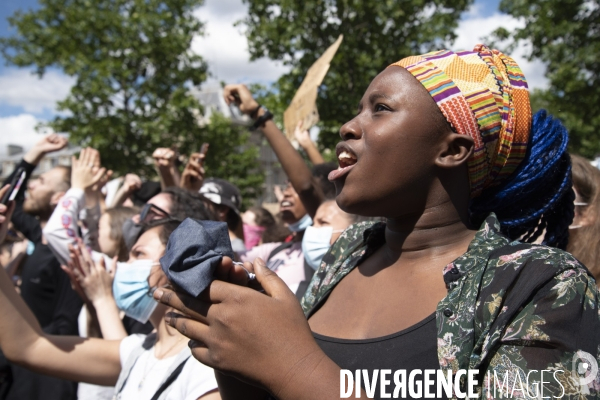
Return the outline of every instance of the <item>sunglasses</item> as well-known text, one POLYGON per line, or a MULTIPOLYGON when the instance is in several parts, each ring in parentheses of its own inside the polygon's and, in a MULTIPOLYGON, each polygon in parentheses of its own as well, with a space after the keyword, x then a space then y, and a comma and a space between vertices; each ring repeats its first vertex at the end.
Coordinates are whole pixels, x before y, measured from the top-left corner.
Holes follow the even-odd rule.
POLYGON ((144 223, 144 224, 160 220, 161 221, 180 221, 172 217, 168 212, 153 204, 147 202, 143 207, 140 213, 140 223, 144 223))

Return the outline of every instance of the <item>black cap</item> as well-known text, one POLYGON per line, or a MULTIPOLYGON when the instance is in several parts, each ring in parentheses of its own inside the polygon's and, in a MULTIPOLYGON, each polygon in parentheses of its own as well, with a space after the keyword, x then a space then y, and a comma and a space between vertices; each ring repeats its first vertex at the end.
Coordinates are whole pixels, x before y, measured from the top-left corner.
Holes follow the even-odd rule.
POLYGON ((239 210, 242 200, 240 191, 236 186, 222 179, 214 178, 209 178, 205 180, 203 185, 199 191, 206 199, 216 204, 221 204, 226 206, 233 210, 237 214, 239 215, 239 210))

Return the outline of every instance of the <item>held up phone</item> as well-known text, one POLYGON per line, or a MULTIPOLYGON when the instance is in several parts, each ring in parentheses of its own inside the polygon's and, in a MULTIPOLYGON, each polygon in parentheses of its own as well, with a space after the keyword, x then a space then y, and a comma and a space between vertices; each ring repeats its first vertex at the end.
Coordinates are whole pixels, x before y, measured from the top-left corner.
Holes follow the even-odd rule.
MULTIPOLYGON (((209 147, 209 143, 203 143, 201 146, 200 150, 200 154, 206 156, 209 147)), ((201 159, 196 160, 199 162, 201 162, 201 159)))
POLYGON ((26 172, 24 168, 20 167, 15 174, 11 182, 8 190, 0 201, 1 204, 5 205, 9 202, 15 200, 16 197, 24 181, 26 176, 26 172))

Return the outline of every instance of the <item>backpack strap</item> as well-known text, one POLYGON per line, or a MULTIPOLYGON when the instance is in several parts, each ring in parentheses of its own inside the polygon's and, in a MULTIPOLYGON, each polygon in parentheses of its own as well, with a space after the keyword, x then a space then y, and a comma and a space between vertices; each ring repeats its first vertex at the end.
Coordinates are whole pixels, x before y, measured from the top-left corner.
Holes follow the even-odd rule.
POLYGON ((190 358, 192 354, 190 349, 187 345, 178 355, 165 374, 167 377, 162 383, 151 399, 152 400, 161 400, 165 399, 168 393, 168 390, 171 385, 178 377, 181 373, 186 363, 190 358))
POLYGON ((304 269, 305 277, 303 281, 301 281, 299 285, 295 294, 298 300, 301 301, 309 286, 313 276, 315 274, 315 270, 304 260, 304 269))
POLYGON ((117 382, 114 393, 113 400, 117 400, 120 399, 120 394, 124 387, 133 368, 141 355, 147 350, 153 347, 156 341, 156 333, 152 333, 147 335, 144 341, 138 346, 134 348, 125 362, 122 369, 117 382))
POLYGON ((280 252, 289 248, 293 246, 295 242, 285 242, 283 243, 272 250, 267 259, 267 260, 264 261, 267 262, 275 255, 280 252))

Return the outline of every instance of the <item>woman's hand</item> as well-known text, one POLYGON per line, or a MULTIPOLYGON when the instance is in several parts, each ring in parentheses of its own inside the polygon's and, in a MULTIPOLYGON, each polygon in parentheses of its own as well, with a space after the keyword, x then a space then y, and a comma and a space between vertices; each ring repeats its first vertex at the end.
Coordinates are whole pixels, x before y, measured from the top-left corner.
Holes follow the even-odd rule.
MULTIPOLYGON (((9 202, 9 204, 7 205, 0 204, 0 244, 3 243, 6 236, 11 219, 15 206, 15 202, 9 202)), ((10 188, 10 185, 5 185, 0 191, 0 198, 2 198, 10 188)))
POLYGON ((69 268, 77 283, 91 304, 97 307, 98 303, 102 302, 113 297, 112 286, 116 269, 116 257, 113 261, 112 269, 107 272, 103 257, 98 263, 94 263, 89 252, 85 249, 82 241, 78 240, 78 246, 70 246, 70 257, 69 268))
POLYGON ((205 155, 201 153, 191 153, 189 160, 184 169, 181 176, 180 186, 185 189, 196 192, 198 192, 202 186, 204 179, 205 174, 205 170, 203 166, 205 155))
POLYGON ((224 99, 228 105, 235 104, 239 108, 241 112, 245 114, 249 114, 256 110, 259 105, 257 101, 253 97, 249 89, 245 85, 241 84, 232 84, 224 86, 224 99))
POLYGON ((79 158, 72 157, 71 187, 87 191, 102 181, 106 173, 106 169, 100 167, 100 160, 99 153, 97 150, 90 148, 84 148, 80 153, 79 158))
MULTIPOLYGON (((177 310, 166 315, 166 322, 191 339, 192 354, 201 362, 217 370, 268 390, 279 398, 285 398, 305 384, 315 369, 324 359, 328 360, 315 341, 298 301, 282 280, 265 266, 263 260, 257 259, 253 266, 258 281, 264 289, 265 293, 217 279, 197 298, 163 288, 157 289, 154 294, 155 299, 177 310)), ((226 266, 216 273, 225 276, 240 273, 226 266)), ((336 376, 339 383, 339 369, 336 376)))

